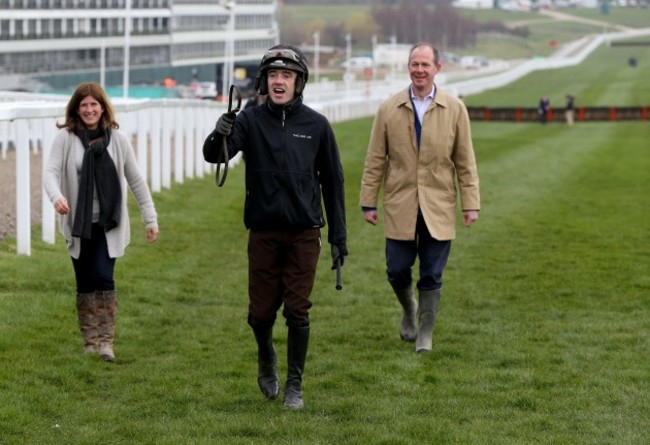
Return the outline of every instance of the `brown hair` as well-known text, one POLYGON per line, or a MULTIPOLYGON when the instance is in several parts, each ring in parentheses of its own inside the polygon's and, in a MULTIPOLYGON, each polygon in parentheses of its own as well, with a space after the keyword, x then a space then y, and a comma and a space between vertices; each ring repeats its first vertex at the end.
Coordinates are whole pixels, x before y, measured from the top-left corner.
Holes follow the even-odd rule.
POLYGON ((428 42, 418 42, 412 46, 409 52, 409 63, 413 51, 421 47, 428 47, 432 49, 434 57, 434 64, 438 65, 440 62, 438 49, 432 44, 428 42))
POLYGON ((57 128, 65 128, 69 131, 73 132, 83 124, 78 114, 80 104, 84 98, 91 96, 99 102, 103 109, 103 112, 98 126, 103 129, 111 128, 116 129, 120 127, 115 118, 115 114, 107 94, 101 86, 95 82, 85 82, 78 85, 72 95, 66 107, 65 118, 65 122, 61 124, 57 123, 57 128))

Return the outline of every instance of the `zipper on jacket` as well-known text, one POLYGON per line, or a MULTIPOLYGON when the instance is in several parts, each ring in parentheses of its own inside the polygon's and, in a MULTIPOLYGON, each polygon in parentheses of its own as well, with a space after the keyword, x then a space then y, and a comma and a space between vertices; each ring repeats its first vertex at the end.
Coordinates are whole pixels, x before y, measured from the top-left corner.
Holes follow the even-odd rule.
MULTIPOLYGON (((282 163, 281 169, 286 171, 287 161, 287 138, 285 125, 286 115, 286 111, 284 105, 282 108, 282 163)), ((281 199, 280 200, 281 213, 286 216, 286 201, 282 198, 283 194, 280 194, 281 199)), ((287 184, 286 186, 285 178, 281 178, 282 184, 282 188, 286 190, 287 184)))
POLYGON ((285 126, 286 120, 286 114, 285 109, 283 106, 282 113, 282 165, 282 169, 286 169, 287 167, 287 143, 286 124, 285 126))

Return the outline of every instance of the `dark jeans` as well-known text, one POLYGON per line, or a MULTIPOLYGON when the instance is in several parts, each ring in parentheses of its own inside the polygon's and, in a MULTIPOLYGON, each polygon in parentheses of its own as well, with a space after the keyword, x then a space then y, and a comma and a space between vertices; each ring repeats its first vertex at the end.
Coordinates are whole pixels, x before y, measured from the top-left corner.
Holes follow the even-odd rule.
POLYGON ((104 229, 97 224, 93 224, 91 239, 81 239, 80 255, 78 259, 72 258, 75 273, 77 289, 77 293, 91 293, 97 291, 115 290, 113 277, 115 264, 115 258, 109 257, 104 229))
POLYGON ((420 262, 419 266, 420 278, 417 283, 417 289, 422 290, 433 290, 442 288, 442 276, 450 253, 451 241, 440 241, 431 237, 422 216, 418 215, 415 240, 406 241, 390 239, 386 240, 387 279, 394 290, 402 290, 412 285, 412 267, 417 256, 420 262))
POLYGON ((287 326, 309 326, 309 310, 312 306, 309 297, 313 288, 321 247, 320 228, 303 230, 286 230, 250 231, 248 248, 249 268, 249 309, 248 322, 252 327, 273 325, 278 310, 284 304, 283 314, 286 319, 287 326))

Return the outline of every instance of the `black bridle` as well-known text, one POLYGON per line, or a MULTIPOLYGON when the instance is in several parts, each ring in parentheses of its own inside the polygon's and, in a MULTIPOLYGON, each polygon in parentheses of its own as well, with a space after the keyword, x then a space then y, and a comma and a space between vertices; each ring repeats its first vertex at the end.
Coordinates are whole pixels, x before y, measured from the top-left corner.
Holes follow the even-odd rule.
MULTIPOLYGON (((218 163, 215 175, 215 181, 218 187, 222 187, 224 184, 227 176, 229 159, 227 143, 227 136, 223 135, 223 158, 224 170, 220 180, 221 163, 218 163)), ((236 113, 240 110, 241 106, 242 99, 241 95, 234 84, 231 84, 229 91, 229 96, 228 113, 236 113), (236 92, 237 99, 237 104, 236 108, 232 109, 233 103, 233 98, 236 92)))

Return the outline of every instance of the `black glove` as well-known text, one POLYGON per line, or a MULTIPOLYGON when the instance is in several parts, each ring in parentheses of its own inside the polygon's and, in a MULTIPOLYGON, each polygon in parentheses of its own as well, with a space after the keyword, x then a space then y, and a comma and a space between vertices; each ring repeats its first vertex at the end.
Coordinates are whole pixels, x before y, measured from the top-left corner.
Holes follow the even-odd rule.
POLYGON ((233 126, 235 121, 236 115, 233 111, 228 113, 225 113, 221 115, 216 124, 215 128, 217 132, 225 136, 229 136, 232 131, 233 126))
POLYGON ((340 266, 343 266, 345 257, 349 254, 345 244, 336 245, 332 244, 331 247, 332 265, 331 269, 333 270, 337 268, 337 261, 340 261, 340 266))

